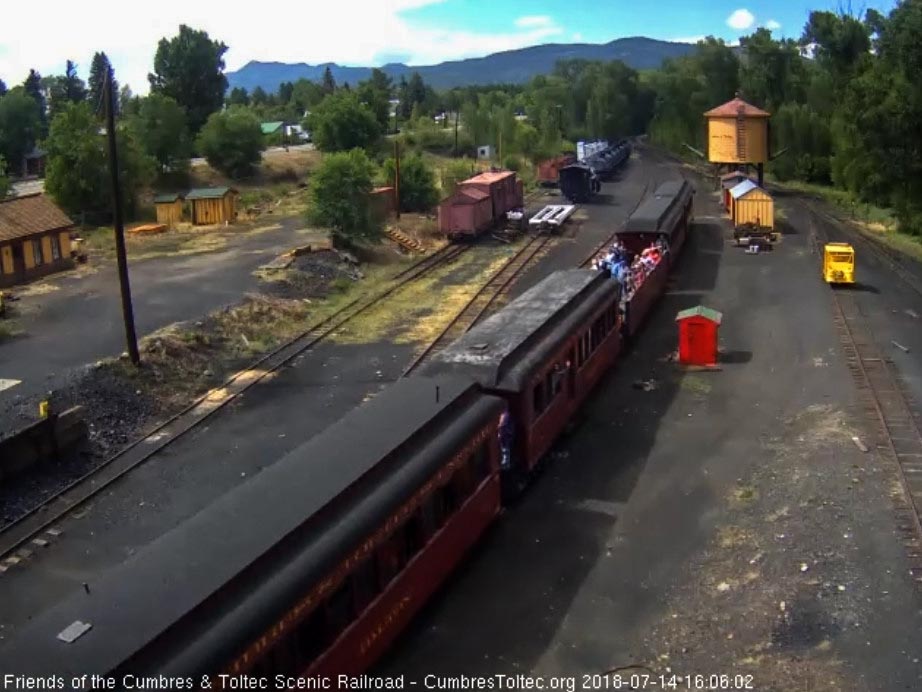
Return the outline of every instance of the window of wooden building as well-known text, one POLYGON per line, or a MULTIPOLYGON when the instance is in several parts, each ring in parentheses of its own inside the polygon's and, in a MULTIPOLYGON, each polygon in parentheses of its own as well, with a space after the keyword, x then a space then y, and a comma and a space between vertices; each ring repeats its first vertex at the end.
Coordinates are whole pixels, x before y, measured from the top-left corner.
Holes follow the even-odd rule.
POLYGON ((51 246, 51 253, 53 262, 61 258, 61 251, 60 240, 57 235, 50 236, 51 246))
POLYGON ((45 263, 43 255, 41 238, 33 238, 31 241, 33 257, 34 266, 38 267, 45 263))

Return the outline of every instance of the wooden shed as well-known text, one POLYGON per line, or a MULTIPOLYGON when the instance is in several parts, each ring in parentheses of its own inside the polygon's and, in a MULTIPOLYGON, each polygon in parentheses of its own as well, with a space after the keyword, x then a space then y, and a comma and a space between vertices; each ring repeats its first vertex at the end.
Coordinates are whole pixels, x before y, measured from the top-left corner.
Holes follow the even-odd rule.
POLYGON ((731 202, 730 217, 735 228, 750 223, 757 227, 774 229, 774 218, 773 199, 765 190, 759 187, 751 180, 745 180, 730 190, 731 202))
POLYGON ((731 207, 731 201, 730 190, 740 183, 751 179, 743 170, 736 170, 720 176, 721 196, 722 202, 726 210, 729 212, 731 207))
POLYGON ((192 203, 192 221, 194 225, 230 224, 237 219, 237 205, 238 193, 235 189, 226 187, 210 188, 193 189, 186 195, 186 199, 192 203))
POLYGON ((394 187, 387 186, 374 188, 370 194, 370 199, 372 211, 376 218, 384 220, 397 212, 397 204, 396 191, 394 187))
POLYGON ((173 228, 183 220, 183 195, 179 193, 167 193, 155 196, 154 201, 156 212, 157 223, 165 225, 169 228, 173 228))

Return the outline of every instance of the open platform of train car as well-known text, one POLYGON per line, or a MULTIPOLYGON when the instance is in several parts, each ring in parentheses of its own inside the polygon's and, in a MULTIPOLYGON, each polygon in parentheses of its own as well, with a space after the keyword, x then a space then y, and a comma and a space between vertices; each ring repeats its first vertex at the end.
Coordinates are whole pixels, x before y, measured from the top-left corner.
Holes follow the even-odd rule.
POLYGON ((620 351, 619 285, 602 274, 580 268, 554 273, 518 297, 504 309, 481 323, 437 355, 424 371, 434 375, 467 375, 479 382, 488 391, 508 400, 515 432, 512 466, 526 472, 538 463, 599 379, 615 361, 620 351))
MULTIPOLYGON (((614 685, 613 670, 626 687, 630 675, 676 677, 679 690, 701 683, 761 690, 822 689, 883 691, 918 688, 922 680, 922 600, 892 496, 900 488, 892 462, 875 454, 876 428, 868 425, 864 403, 849 371, 834 318, 833 300, 806 222, 793 224, 774 253, 748 255, 735 248, 716 193, 696 180, 695 222, 677 274, 630 351, 601 383, 551 457, 551 462, 515 508, 504 515, 466 565, 375 673, 440 676, 575 676, 576 684, 614 685), (673 360, 677 344, 676 313, 699 304, 721 311, 719 371, 682 370, 673 360)), ((874 320, 895 320, 883 295, 869 289, 855 295, 874 320)), ((893 312, 911 303, 908 290, 896 292, 891 277, 861 275, 890 295, 893 312)), ((906 329, 879 330, 910 348, 920 348, 911 315, 899 315, 906 329)), ((905 355, 892 346, 895 362, 905 355)))

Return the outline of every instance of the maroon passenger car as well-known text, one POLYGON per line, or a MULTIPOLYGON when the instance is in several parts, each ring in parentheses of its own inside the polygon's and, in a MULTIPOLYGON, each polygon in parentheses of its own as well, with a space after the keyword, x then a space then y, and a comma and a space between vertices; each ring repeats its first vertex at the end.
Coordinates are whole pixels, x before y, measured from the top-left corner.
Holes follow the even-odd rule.
POLYGON ((89 686, 88 676, 163 675, 171 679, 221 674, 258 676, 358 674, 375 661, 452 571, 501 510, 497 429, 504 402, 482 393, 470 379, 413 377, 400 381, 200 512, 94 583, 91 592, 80 589, 0 643, 0 668, 28 675, 80 676, 89 686), (93 626, 69 644, 56 635, 79 619, 93 626))
POLYGON ((505 398, 514 426, 510 475, 518 484, 548 451, 582 401, 617 358, 621 344, 619 312, 620 291, 616 282, 599 273, 583 270, 568 270, 555 272, 435 356, 421 371, 430 376, 451 374, 472 376, 487 393, 505 398))

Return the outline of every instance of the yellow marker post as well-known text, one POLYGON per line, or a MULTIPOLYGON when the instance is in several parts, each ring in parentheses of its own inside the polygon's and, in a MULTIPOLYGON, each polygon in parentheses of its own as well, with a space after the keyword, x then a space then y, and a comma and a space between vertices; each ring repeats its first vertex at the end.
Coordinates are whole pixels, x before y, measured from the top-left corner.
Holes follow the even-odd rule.
POLYGON ((48 418, 50 414, 50 401, 45 400, 40 402, 39 407, 39 414, 41 418, 48 418))

